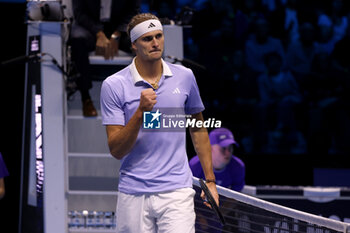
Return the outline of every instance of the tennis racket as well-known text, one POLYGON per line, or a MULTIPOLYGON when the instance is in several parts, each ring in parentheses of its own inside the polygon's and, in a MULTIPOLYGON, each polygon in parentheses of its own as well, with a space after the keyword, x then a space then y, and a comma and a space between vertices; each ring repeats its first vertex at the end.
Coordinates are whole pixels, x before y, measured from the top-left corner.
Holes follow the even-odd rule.
POLYGON ((212 209, 213 210, 220 221, 221 225, 224 226, 225 224, 225 220, 222 214, 219 209, 219 208, 212 195, 207 186, 203 180, 204 179, 199 179, 199 181, 201 188, 205 194, 206 198, 206 201, 211 205, 212 209))

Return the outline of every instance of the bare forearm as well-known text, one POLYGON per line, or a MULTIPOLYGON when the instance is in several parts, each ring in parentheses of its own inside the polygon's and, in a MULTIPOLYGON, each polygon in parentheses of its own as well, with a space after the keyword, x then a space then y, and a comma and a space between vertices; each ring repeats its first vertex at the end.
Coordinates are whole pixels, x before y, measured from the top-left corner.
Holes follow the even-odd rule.
POLYGON ((108 143, 111 155, 117 159, 121 159, 130 152, 136 141, 142 122, 142 113, 143 112, 138 109, 132 117, 125 127, 120 128, 120 130, 110 130, 107 128, 108 139, 108 143))
POLYGON ((0 199, 2 199, 5 195, 5 186, 4 179, 2 178, 0 178, 0 199))
MULTIPOLYGON (((208 133, 206 128, 191 128, 190 131, 191 136, 194 147, 195 150, 199 158, 206 180, 215 180, 215 176, 213 170, 212 160, 211 147, 209 138, 208 133)), ((197 120, 203 120, 203 116, 201 114, 196 116, 197 120)))
MULTIPOLYGON (((190 128, 190 132, 193 144, 198 156, 203 170, 207 185, 215 200, 218 206, 219 204, 219 198, 216 187, 215 180, 215 175, 213 170, 212 159, 212 153, 211 146, 207 130, 207 129, 203 127, 201 128, 190 128)), ((198 121, 205 121, 201 112, 192 116, 198 121)), ((202 191, 201 197, 204 199, 206 197, 202 191)), ((209 204, 205 202, 205 205, 210 206, 209 204)))

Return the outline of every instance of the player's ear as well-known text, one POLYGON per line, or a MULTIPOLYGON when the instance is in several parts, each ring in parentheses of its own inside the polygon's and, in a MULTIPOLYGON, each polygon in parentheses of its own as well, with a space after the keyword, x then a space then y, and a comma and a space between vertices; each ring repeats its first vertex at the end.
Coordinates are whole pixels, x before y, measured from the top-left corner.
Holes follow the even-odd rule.
POLYGON ((134 51, 138 50, 137 49, 136 44, 135 46, 136 41, 135 41, 131 43, 131 46, 134 51))

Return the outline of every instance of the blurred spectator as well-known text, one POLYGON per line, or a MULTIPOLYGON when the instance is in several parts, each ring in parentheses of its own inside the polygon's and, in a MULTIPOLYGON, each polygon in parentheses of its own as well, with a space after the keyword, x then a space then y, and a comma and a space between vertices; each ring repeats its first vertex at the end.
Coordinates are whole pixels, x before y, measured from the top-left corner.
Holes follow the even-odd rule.
POLYGON ((350 60, 348 57, 350 53, 350 26, 348 26, 346 33, 343 39, 342 39, 335 44, 335 46, 334 50, 332 54, 332 60, 334 67, 334 69, 336 69, 338 73, 341 78, 341 86, 343 89, 342 94, 342 98, 345 102, 350 104, 350 60))
POLYGON ((262 5, 266 10, 266 11, 270 12, 275 11, 277 7, 276 5, 276 1, 274 0, 261 0, 262 4, 262 5))
POLYGON ((348 59, 348 55, 350 54, 350 26, 349 26, 346 31, 346 33, 342 39, 335 44, 335 47, 332 54, 333 60, 335 63, 337 69, 346 73, 349 73, 350 71, 350 59, 348 59))
POLYGON ((94 106, 90 96, 89 90, 92 86, 92 79, 89 68, 89 53, 95 50, 96 55, 102 55, 106 59, 111 59, 118 54, 119 48, 130 52, 130 42, 126 33, 126 26, 130 19, 140 11, 140 0, 102 0, 98 1, 92 0, 73 0, 72 4, 74 15, 74 22, 72 26, 70 42, 72 49, 72 59, 79 75, 76 82, 82 98, 83 112, 83 116, 97 116, 97 112, 94 106))
POLYGON ((250 69, 246 66, 245 59, 245 55, 243 50, 236 50, 232 55, 230 62, 231 65, 229 66, 233 73, 231 77, 231 81, 226 81, 227 85, 223 87, 226 94, 226 102, 231 101, 229 106, 226 107, 225 111, 227 118, 224 120, 229 128, 234 128, 235 130, 241 137, 240 149, 247 153, 253 152, 252 142, 254 121, 255 117, 254 111, 259 98, 257 82, 257 75, 250 69), (227 93, 231 93, 230 96, 232 98, 227 98, 227 93))
POLYGON ((233 34, 233 27, 234 11, 233 6, 230 0, 225 0, 219 1, 211 0, 206 2, 202 9, 195 12, 193 19, 193 25, 192 36, 194 41, 199 47, 199 53, 198 55, 199 63, 203 64, 208 68, 216 66, 219 61, 222 61, 222 53, 227 54, 233 51, 234 45, 232 42, 233 34), (227 46, 218 46, 218 44, 224 44, 227 46))
POLYGON ((235 37, 234 43, 236 44, 236 48, 239 49, 244 49, 245 44, 249 34, 251 34, 254 30, 254 22, 259 18, 264 16, 264 15, 261 9, 260 1, 258 0, 240 0, 242 1, 238 1, 237 6, 236 14, 234 20, 234 39, 235 37))
POLYGON ((188 7, 193 8, 197 10, 199 10, 210 0, 179 0, 175 1, 177 2, 177 8, 180 9, 184 7, 188 7))
POLYGON ((330 18, 332 22, 333 26, 333 29, 334 39, 336 42, 340 40, 345 36, 348 25, 348 19, 345 11, 344 8, 343 0, 333 0, 331 1, 330 12, 330 18))
POLYGON ((190 6, 192 4, 193 0, 177 0, 177 3, 178 7, 182 8, 182 7, 186 6, 190 6))
POLYGON ((288 0, 287 3, 285 10, 284 27, 284 28, 287 33, 287 44, 296 40, 299 36, 299 25, 297 7, 296 2, 297 4, 297 0, 288 0))
POLYGON ((8 176, 9 174, 6 166, 2 157, 2 155, 0 151, 0 199, 2 199, 5 195, 5 186, 4 177, 8 176))
POLYGON ((343 111, 343 115, 342 118, 345 118, 341 122, 343 125, 340 130, 342 130, 342 138, 339 138, 338 143, 339 147, 343 154, 349 154, 350 150, 350 145, 347 141, 348 138, 350 138, 350 114, 348 110, 350 107, 350 59, 347 58, 350 53, 350 27, 349 25, 346 31, 346 35, 336 44, 332 55, 333 67, 336 71, 337 79, 340 79, 340 83, 338 87, 338 91, 340 91, 341 105, 341 111, 343 111))
POLYGON ((315 55, 315 56, 312 62, 311 72, 309 76, 308 85, 308 98, 311 105, 312 106, 326 107, 329 104, 339 99, 340 94, 342 89, 340 85, 340 79, 332 65, 332 57, 325 53, 319 53, 315 55))
POLYGON ((289 44, 295 41, 299 38, 299 23, 297 5, 297 0, 288 0, 285 5, 281 4, 276 10, 270 13, 268 17, 271 27, 271 35, 281 39, 284 47, 288 47, 289 44))
MULTIPOLYGON (((219 128, 211 131, 209 135, 212 148, 212 153, 214 173, 216 178, 216 184, 237 191, 241 191, 245 184, 245 166, 242 160, 237 157, 233 155, 234 151, 234 146, 238 146, 231 131, 226 128, 219 128)), ((192 172, 195 177, 205 179, 204 175, 198 156, 194 156, 189 162, 192 172)))
POLYGON ((246 43, 245 54, 247 64, 252 70, 257 72, 262 73, 266 71, 266 66, 264 62, 264 56, 269 53, 273 52, 277 52, 281 58, 282 63, 284 66, 285 58, 285 54, 284 49, 281 42, 278 38, 274 38, 269 35, 269 26, 267 20, 263 18, 260 18, 255 21, 255 33, 252 38, 248 39, 246 43))
POLYGON ((318 19, 318 30, 317 39, 315 43, 317 53, 324 53, 331 54, 334 48, 334 46, 337 41, 335 36, 334 35, 333 23, 331 19, 328 15, 324 14, 322 14, 318 19))
POLYGON ((219 93, 214 90, 223 86, 225 77, 232 77, 232 71, 230 68, 229 58, 234 50, 235 45, 233 42, 233 29, 234 11, 233 6, 230 0, 217 1, 215 0, 209 0, 201 10, 196 11, 193 17, 193 21, 192 36, 194 44, 197 48, 198 53, 194 60, 205 67, 206 69, 198 80, 198 84, 203 92, 207 93, 204 97, 204 101, 211 104, 224 107, 224 103, 214 103, 217 99, 222 99, 223 92, 219 93), (216 88, 213 88, 213 77, 217 77, 215 84, 216 88))
POLYGON ((255 104, 258 98, 257 75, 248 68, 245 62, 245 55, 243 50, 237 50, 233 52, 232 59, 230 67, 233 73, 232 80, 233 81, 229 88, 231 89, 235 98, 236 104, 255 104))
POLYGON ((331 54, 333 51, 335 45, 339 40, 343 39, 346 34, 347 29, 349 24, 347 15, 344 9, 342 0, 331 0, 330 3, 329 9, 325 9, 325 12, 321 13, 318 18, 318 25, 319 33, 318 40, 316 43, 318 53, 322 53, 327 52, 325 53, 331 54), (328 11, 330 13, 324 13, 328 11))
POLYGON ((311 68, 311 64, 316 52, 316 47, 314 39, 314 26, 308 22, 304 22, 300 27, 300 37, 295 41, 290 44, 287 50, 286 59, 286 63, 287 69, 289 69, 297 80, 298 84, 302 91, 304 90, 306 76, 310 74, 311 68))
MULTIPOLYGON (((266 54, 265 59, 268 72, 266 74, 262 74, 258 79, 258 83, 260 98, 258 119, 259 119, 257 127, 261 128, 258 137, 260 141, 263 138, 267 138, 267 133, 272 130, 275 134, 276 137, 278 137, 286 143, 288 143, 281 148, 288 152, 296 146, 298 139, 296 117, 296 107, 303 101, 297 84, 294 78, 290 72, 282 70, 282 57, 277 52, 273 52, 266 54)), ((264 141, 264 144, 269 142, 264 141)))
POLYGON ((344 90, 343 84, 341 78, 343 77, 336 71, 332 65, 332 58, 326 53, 321 53, 316 55, 312 65, 312 72, 309 79, 309 93, 308 97, 310 105, 309 114, 309 152, 312 154, 317 154, 321 156, 329 154, 337 154, 344 153, 348 145, 347 139, 349 135, 349 114, 347 108, 344 106, 349 105, 342 98, 344 90))
POLYGON ((164 24, 169 24, 172 22, 170 21, 175 19, 176 11, 176 1, 174 0, 152 0, 150 4, 150 10, 159 18, 163 25, 164 24))

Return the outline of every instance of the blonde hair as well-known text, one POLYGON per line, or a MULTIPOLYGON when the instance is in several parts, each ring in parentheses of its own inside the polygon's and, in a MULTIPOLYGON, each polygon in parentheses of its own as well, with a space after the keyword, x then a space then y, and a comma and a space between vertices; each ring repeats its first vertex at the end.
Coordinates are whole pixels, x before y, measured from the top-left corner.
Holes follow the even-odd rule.
POLYGON ((148 20, 153 19, 159 20, 160 19, 156 16, 150 13, 141 13, 136 15, 132 18, 127 26, 127 33, 130 38, 130 31, 137 25, 143 22, 148 20))

